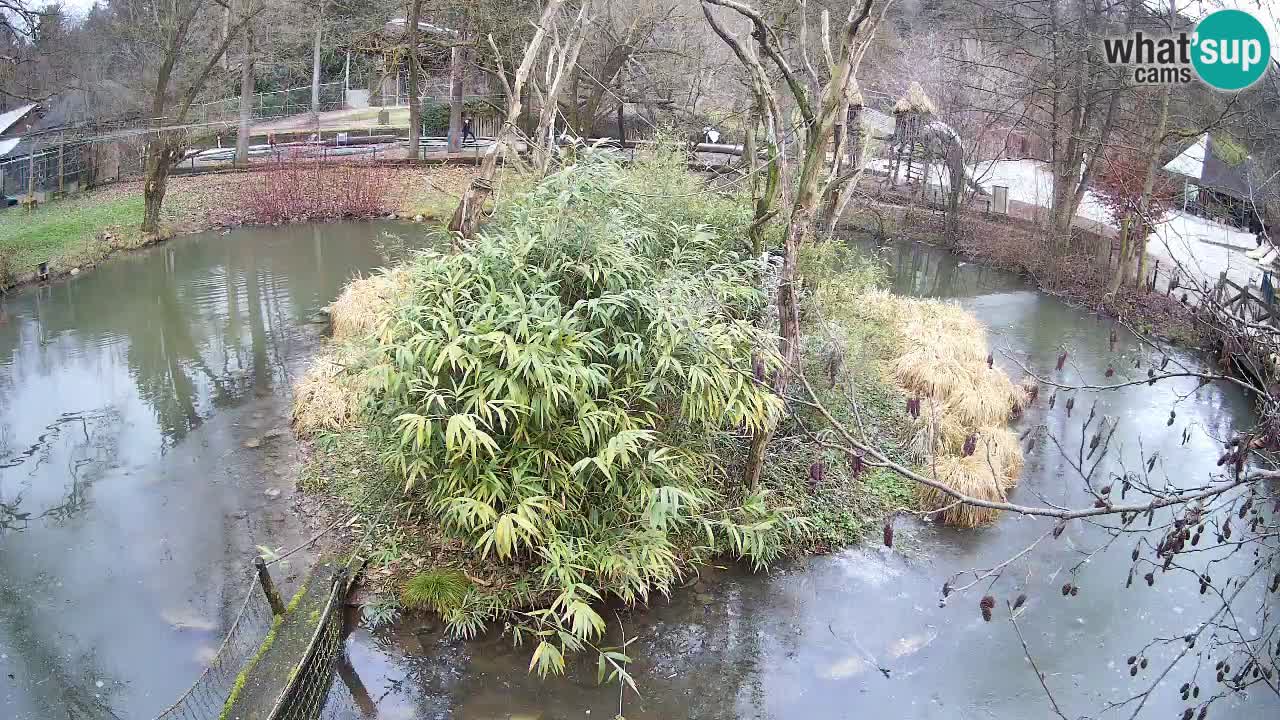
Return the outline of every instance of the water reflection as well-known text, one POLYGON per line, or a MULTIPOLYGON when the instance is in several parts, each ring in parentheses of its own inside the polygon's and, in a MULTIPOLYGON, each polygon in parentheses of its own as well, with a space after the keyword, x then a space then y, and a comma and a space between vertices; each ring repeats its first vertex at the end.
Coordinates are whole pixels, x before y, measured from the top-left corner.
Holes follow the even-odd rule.
POLYGON ((0 717, 17 719, 57 717, 146 717, 168 703, 193 679, 219 640, 228 601, 242 582, 244 563, 256 544, 282 544, 302 529, 284 500, 271 500, 263 491, 274 486, 288 493, 297 451, 287 432, 287 388, 320 334, 313 317, 352 275, 387 263, 387 245, 398 248, 418 243, 421 233, 409 227, 353 224, 240 231, 221 236, 187 238, 111 261, 89 274, 0 298, 0 636, 0 717), (389 244, 383 235, 390 229, 407 236, 389 244))

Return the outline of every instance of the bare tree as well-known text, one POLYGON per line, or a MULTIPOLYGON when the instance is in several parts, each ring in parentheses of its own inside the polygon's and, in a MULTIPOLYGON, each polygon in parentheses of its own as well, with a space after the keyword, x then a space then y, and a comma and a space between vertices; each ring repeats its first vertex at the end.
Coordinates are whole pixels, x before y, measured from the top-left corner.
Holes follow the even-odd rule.
POLYGON ((496 75, 502 82, 507 100, 507 111, 502 125, 494 142, 486 151, 479 175, 474 178, 460 200, 448 227, 456 238, 469 239, 473 236, 485 203, 491 194, 499 156, 505 154, 522 109, 523 89, 541 52, 541 47, 565 0, 548 0, 537 23, 532 37, 524 47, 522 60, 510 82, 502 70, 504 62, 501 52, 491 33, 487 38, 492 51, 496 75))
POLYGON ((541 108, 536 128, 532 137, 532 148, 536 156, 539 170, 544 175, 549 171, 556 147, 555 118, 560 108, 559 99, 567 77, 575 71, 579 54, 592 19, 588 14, 589 2, 583 2, 576 17, 569 24, 565 39, 561 42, 558 28, 554 28, 541 82, 534 82, 534 88, 541 108))
POLYGON ((236 17, 225 36, 221 33, 220 5, 209 0, 176 0, 147 7, 131 4, 116 11, 115 26, 119 38, 141 65, 149 97, 146 117, 156 126, 146 146, 144 177, 144 213, 140 229, 145 233, 156 233, 160 227, 160 215, 171 167, 183 156, 186 145, 186 123, 193 105, 214 73, 220 71, 221 59, 230 44, 265 6, 261 0, 247 0, 236 8, 236 17))
POLYGON ((420 150, 421 118, 421 104, 419 96, 419 29, 422 5, 422 0, 410 0, 406 28, 406 44, 408 49, 409 67, 409 117, 408 158, 418 159, 420 150))
POLYGON ((325 23, 325 15, 326 3, 322 0, 316 6, 316 15, 314 21, 314 27, 312 53, 311 86, 311 111, 313 124, 318 136, 320 129, 320 117, 321 53, 323 34, 325 23))
MULTIPOLYGON (((778 373, 773 384, 779 394, 785 394, 790 373, 799 366, 800 350, 797 274, 800 246, 812 239, 822 194, 822 180, 825 174, 828 150, 838 115, 847 111, 849 89, 868 39, 876 22, 871 13, 875 0, 865 0, 850 10, 833 45, 829 32, 823 35, 828 79, 820 85, 815 71, 809 73, 808 81, 820 89, 816 102, 812 99, 804 77, 794 70, 783 52, 778 32, 757 9, 736 0, 704 0, 704 13, 717 33, 732 49, 741 62, 751 67, 753 84, 765 99, 764 106, 777 108, 776 97, 771 103, 769 99, 775 93, 766 81, 768 76, 760 59, 742 47, 742 43, 717 24, 706 4, 729 9, 750 21, 754 38, 763 54, 780 73, 801 118, 805 140, 793 197, 787 210, 789 217, 784 237, 782 265, 778 277, 777 302, 780 342, 779 353, 785 369, 778 373)), ((746 468, 745 484, 754 490, 758 485, 771 432, 757 432, 753 436, 746 468)))
MULTIPOLYGON (((249 144, 253 117, 252 113, 254 100, 256 49, 254 28, 252 20, 245 25, 245 52, 241 68, 241 80, 239 100, 239 118, 234 162, 238 165, 247 165, 249 144)), ((229 30, 229 19, 226 26, 229 30)), ((224 51, 223 58, 228 56, 224 51)), ((228 8, 227 19, 230 16, 228 8)))

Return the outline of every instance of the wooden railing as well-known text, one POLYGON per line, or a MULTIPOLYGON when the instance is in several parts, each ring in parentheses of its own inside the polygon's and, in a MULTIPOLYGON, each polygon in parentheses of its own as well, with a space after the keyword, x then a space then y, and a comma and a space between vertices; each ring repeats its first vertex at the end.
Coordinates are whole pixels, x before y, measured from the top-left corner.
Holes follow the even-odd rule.
POLYGON ((1250 281, 1242 286, 1228 279, 1225 271, 1219 277, 1214 296, 1215 303, 1223 312, 1250 323, 1266 322, 1275 325, 1276 305, 1274 292, 1270 293, 1270 298, 1259 288, 1255 288, 1250 281))

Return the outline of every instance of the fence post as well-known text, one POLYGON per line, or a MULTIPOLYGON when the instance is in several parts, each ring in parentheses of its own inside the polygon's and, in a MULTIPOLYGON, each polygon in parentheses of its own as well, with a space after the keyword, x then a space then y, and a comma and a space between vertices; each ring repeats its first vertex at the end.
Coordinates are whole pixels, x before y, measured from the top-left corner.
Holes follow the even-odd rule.
POLYGON ((65 150, 65 134, 60 133, 59 137, 58 160, 58 189, 60 194, 65 192, 64 156, 65 150))
MULTIPOLYGON (((35 176, 35 153, 36 147, 34 142, 33 142, 28 161, 28 182, 27 193, 28 201, 34 200, 35 176)), ((31 204, 27 205, 29 210, 35 206, 31 204)))
POLYGON ((260 584, 275 615, 283 615, 286 609, 282 599, 270 575, 265 562, 261 556, 256 556, 254 562, 260 584))

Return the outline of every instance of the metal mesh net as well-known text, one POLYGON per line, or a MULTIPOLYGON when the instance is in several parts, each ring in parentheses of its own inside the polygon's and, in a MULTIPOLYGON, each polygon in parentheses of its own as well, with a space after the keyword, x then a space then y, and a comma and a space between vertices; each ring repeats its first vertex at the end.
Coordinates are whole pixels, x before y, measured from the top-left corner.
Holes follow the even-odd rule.
POLYGON ((175 702, 157 716, 155 720, 215 720, 220 717, 225 702, 241 670, 258 650, 271 627, 273 615, 269 604, 255 577, 250 576, 245 585, 243 599, 222 644, 208 666, 186 692, 175 702))
POLYGON ((291 674, 289 683, 280 696, 270 716, 271 720, 315 720, 320 717, 330 693, 338 660, 343 651, 344 637, 344 620, 343 605, 349 585, 346 571, 337 575, 315 632, 302 658, 291 674))

